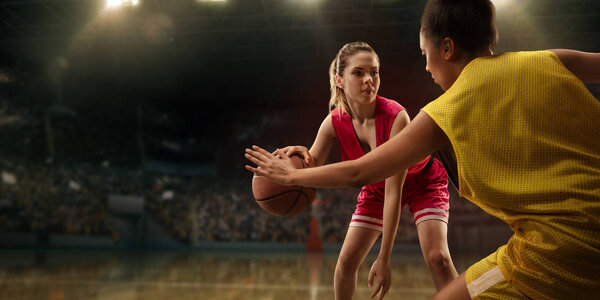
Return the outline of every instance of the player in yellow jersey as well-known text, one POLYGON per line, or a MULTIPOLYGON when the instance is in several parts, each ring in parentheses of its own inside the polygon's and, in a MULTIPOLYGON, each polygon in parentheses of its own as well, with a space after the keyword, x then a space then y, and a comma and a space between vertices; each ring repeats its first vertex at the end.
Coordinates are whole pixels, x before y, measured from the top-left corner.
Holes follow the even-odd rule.
POLYGON ((383 179, 411 166, 436 150, 450 144, 456 155, 459 193, 492 215, 504 220, 515 232, 507 244, 471 267, 438 293, 434 299, 599 299, 600 273, 600 103, 585 87, 583 82, 600 83, 600 53, 588 53, 571 50, 558 50, 491 54, 497 39, 493 4, 488 0, 429 0, 421 21, 420 46, 427 62, 426 69, 445 92, 437 99, 428 104, 405 129, 387 142, 359 159, 320 167, 296 170, 282 152, 283 160, 256 146, 246 150, 246 157, 259 167, 246 166, 248 170, 282 183, 318 187, 357 186, 383 179))

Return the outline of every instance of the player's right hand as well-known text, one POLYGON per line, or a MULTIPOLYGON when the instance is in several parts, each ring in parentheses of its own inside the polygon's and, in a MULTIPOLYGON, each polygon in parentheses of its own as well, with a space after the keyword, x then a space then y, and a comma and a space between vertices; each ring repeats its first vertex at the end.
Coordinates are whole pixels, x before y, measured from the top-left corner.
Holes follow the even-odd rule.
MULTIPOLYGON (((286 154, 286 156, 290 157, 294 154, 300 155, 306 164, 310 167, 312 167, 316 165, 315 160, 312 156, 306 146, 288 146, 281 149, 280 150, 286 154)), ((276 151, 272 154, 277 156, 276 151)))
POLYGON ((391 284, 391 270, 389 262, 381 259, 378 257, 373 264, 369 273, 368 280, 368 285, 370 289, 373 285, 373 282, 376 277, 377 283, 370 297, 373 300, 379 292, 378 300, 382 300, 389 291, 391 284))
POLYGON ((245 168, 257 175, 264 176, 277 183, 284 185, 293 185, 290 176, 296 169, 292 163, 291 159, 280 149, 277 150, 275 155, 258 146, 254 145, 251 149, 245 149, 245 157, 257 166, 255 167, 246 164, 245 168))

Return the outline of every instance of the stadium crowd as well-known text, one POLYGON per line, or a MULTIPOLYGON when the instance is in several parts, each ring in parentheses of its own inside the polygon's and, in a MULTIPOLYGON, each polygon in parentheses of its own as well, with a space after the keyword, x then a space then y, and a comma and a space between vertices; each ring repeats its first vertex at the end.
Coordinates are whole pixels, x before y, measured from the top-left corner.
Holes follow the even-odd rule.
MULTIPOLYGON (((116 216, 107 205, 107 200, 110 195, 142 196, 145 201, 145 213, 152 216, 178 239, 190 243, 219 241, 304 242, 309 234, 310 220, 316 217, 320 222, 319 233, 325 243, 339 243, 343 241, 345 230, 356 203, 357 189, 318 189, 316 200, 308 211, 294 217, 283 217, 273 216, 263 211, 256 203, 252 195, 250 177, 226 180, 220 180, 215 177, 210 178, 156 174, 136 169, 130 170, 103 165, 80 164, 72 166, 29 162, 0 158, 0 171, 4 180, 0 185, 0 229, 5 231, 102 236, 119 237, 113 222, 116 216)), ((412 217, 405 208, 401 219, 397 242, 418 243, 412 217)), ((467 211, 471 209, 468 205, 456 208, 453 202, 453 211, 467 211)))

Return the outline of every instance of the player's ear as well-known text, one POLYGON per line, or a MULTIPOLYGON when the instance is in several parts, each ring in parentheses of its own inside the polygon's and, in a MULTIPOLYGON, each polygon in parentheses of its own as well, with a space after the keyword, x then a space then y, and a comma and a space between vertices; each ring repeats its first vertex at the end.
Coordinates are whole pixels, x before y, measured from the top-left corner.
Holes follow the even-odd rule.
POLYGON ((454 42, 451 38, 447 37, 445 38, 444 38, 441 44, 441 51, 443 56, 445 60, 450 61, 455 58, 456 52, 456 46, 454 42))
POLYGON ((335 80, 337 87, 340 87, 338 88, 343 89, 343 81, 341 77, 337 73, 335 76, 335 80))

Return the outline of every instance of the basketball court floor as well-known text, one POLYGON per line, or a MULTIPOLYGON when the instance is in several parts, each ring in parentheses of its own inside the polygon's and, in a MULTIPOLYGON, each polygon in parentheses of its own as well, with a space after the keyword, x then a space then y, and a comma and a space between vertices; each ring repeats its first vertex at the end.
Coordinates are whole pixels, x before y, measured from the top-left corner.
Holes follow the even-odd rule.
MULTIPOLYGON (((2 250, 0 254, 0 299, 28 300, 97 299, 125 300, 192 299, 246 299, 269 300, 273 299, 298 300, 333 299, 333 277, 337 253, 313 253, 299 252, 283 253, 231 251, 226 252, 218 251, 203 252, 199 251, 83 251, 62 250, 42 251, 26 250, 22 251, 2 250)), ((430 299, 435 293, 435 288, 420 253, 394 254, 392 260, 393 284, 386 299, 430 299)), ((360 269, 355 299, 369 299, 370 291, 366 284, 370 265, 377 255, 370 255, 360 269)), ((474 260, 467 258, 454 259, 460 273, 474 260)))

